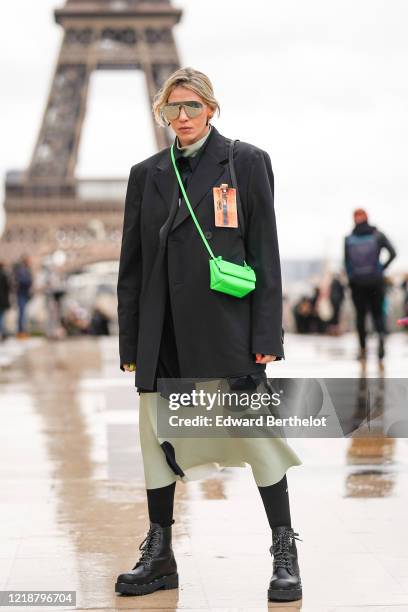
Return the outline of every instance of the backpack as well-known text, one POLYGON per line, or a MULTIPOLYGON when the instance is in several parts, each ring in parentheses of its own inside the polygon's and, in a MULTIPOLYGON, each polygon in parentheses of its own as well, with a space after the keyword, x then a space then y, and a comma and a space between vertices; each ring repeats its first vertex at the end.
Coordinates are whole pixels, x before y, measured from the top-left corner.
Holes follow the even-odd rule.
POLYGON ((346 238, 346 269, 350 280, 374 280, 382 277, 382 266, 379 260, 379 241, 378 232, 374 231, 373 233, 360 235, 352 234, 346 238))

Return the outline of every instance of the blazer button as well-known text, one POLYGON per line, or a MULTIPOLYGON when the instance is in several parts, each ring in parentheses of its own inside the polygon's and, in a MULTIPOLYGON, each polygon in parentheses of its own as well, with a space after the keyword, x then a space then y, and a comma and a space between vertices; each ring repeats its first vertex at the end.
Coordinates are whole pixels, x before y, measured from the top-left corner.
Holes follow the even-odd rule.
POLYGON ((211 239, 213 235, 211 231, 206 231, 204 234, 205 238, 207 239, 211 239))

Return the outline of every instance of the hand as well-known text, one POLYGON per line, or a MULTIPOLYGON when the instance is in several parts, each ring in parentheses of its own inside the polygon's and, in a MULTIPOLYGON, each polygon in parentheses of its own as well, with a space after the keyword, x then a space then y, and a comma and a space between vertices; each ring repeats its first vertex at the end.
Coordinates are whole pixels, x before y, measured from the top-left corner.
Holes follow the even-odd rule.
POLYGON ((132 372, 136 370, 136 364, 132 363, 128 364, 123 364, 123 369, 128 372, 132 372))
POLYGON ((266 355, 258 353, 256 353, 256 363, 263 364, 276 360, 277 356, 275 355, 266 355))

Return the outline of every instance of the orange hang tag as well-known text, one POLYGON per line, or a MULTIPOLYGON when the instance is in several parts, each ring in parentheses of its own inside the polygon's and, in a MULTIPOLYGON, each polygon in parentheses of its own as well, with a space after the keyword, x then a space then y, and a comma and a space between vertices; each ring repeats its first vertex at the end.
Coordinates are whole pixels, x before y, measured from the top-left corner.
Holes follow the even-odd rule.
POLYGON ((238 228, 236 197, 236 192, 235 188, 228 187, 228 184, 220 184, 220 187, 214 187, 213 191, 215 222, 215 227, 223 227, 238 228))

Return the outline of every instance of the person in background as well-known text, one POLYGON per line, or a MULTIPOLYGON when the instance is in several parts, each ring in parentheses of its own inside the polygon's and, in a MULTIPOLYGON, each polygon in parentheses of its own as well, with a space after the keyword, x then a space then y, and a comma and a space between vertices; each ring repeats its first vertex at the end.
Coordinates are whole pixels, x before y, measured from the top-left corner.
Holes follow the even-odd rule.
POLYGON ((6 311, 10 306, 10 282, 5 270, 3 262, 0 261, 0 341, 5 339, 4 320, 4 316, 6 311))
POLYGON ((330 300, 332 307, 333 313, 332 317, 330 321, 330 325, 338 326, 340 321, 340 315, 341 307, 344 301, 345 295, 345 289, 339 274, 334 274, 330 286, 330 300))
POLYGON ((14 265, 14 280, 18 310, 18 316, 17 337, 22 338, 27 337, 25 314, 27 304, 31 297, 31 292, 33 280, 29 257, 27 255, 23 255, 19 261, 14 265))
POLYGON ((59 267, 54 263, 50 257, 46 257, 43 262, 41 269, 36 278, 36 289, 44 295, 47 316, 46 321, 45 332, 48 339, 60 339, 65 337, 65 331, 62 322, 62 312, 61 301, 65 293, 65 281, 64 276, 59 267))
POLYGON ((96 307, 93 308, 91 320, 89 327, 89 332, 91 335, 100 336, 106 335, 106 336, 110 334, 109 325, 109 319, 104 312, 96 307))
POLYGON ((383 305, 385 290, 383 273, 396 256, 396 251, 386 236, 374 226, 369 224, 367 212, 360 207, 354 211, 353 216, 355 225, 350 235, 345 238, 344 251, 344 261, 354 306, 356 311, 356 320, 360 349, 359 358, 364 366, 366 359, 366 316, 369 311, 372 316, 374 326, 378 336, 378 347, 377 354, 381 367, 385 352, 384 341, 385 331, 383 305), (387 250, 389 254, 388 259, 382 264, 380 260, 380 254, 383 249, 387 250))
POLYGON ((408 315, 408 274, 405 274, 404 278, 400 286, 403 292, 403 300, 402 309, 403 315, 407 317, 408 315))
POLYGON ((384 332, 387 336, 390 332, 388 325, 388 318, 391 311, 391 295, 394 289, 394 286, 391 278, 384 276, 384 289, 383 310, 384 328, 384 332))
POLYGON ((306 334, 314 332, 313 325, 314 318, 313 315, 313 306, 311 302, 311 298, 304 294, 296 303, 293 309, 293 313, 296 325, 296 332, 300 334, 306 334))

